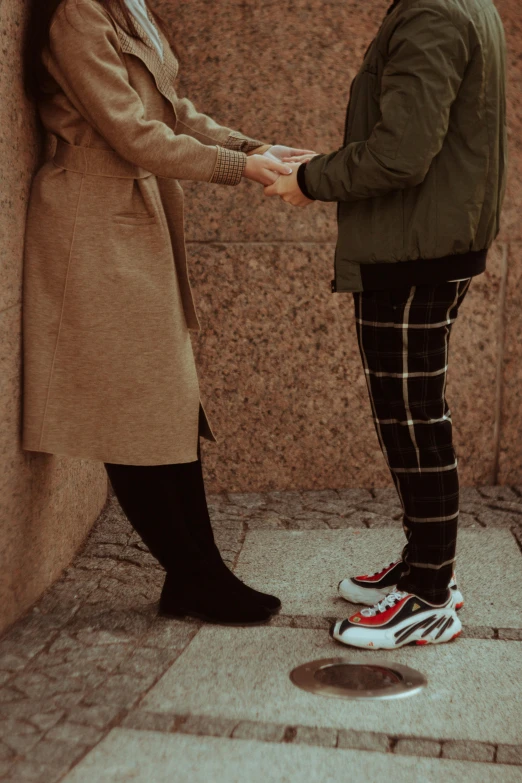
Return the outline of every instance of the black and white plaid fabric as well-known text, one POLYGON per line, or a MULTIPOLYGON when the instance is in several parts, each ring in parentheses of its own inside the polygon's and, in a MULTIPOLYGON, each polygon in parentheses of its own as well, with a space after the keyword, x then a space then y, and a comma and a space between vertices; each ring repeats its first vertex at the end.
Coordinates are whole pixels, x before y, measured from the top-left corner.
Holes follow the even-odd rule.
POLYGON ((469 280, 380 291, 367 291, 354 294, 355 315, 358 340, 378 437, 400 498, 404 513, 403 522, 407 543, 403 551, 405 570, 397 587, 434 603, 445 599, 454 567, 459 509, 459 487, 457 463, 452 441, 452 420, 445 396, 450 332, 470 284, 469 280))

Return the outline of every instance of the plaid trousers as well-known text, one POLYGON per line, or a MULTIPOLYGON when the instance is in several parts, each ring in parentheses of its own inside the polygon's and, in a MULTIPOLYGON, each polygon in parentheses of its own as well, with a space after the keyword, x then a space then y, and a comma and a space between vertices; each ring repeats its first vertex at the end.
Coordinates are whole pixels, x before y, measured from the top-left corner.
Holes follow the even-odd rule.
POLYGON ((397 587, 434 603, 445 600, 454 568, 459 510, 459 486, 457 462, 452 441, 452 420, 445 396, 450 332, 471 281, 463 281, 400 288, 383 291, 366 291, 354 294, 356 329, 377 434, 403 508, 403 526, 407 541, 402 554, 404 570, 397 587))

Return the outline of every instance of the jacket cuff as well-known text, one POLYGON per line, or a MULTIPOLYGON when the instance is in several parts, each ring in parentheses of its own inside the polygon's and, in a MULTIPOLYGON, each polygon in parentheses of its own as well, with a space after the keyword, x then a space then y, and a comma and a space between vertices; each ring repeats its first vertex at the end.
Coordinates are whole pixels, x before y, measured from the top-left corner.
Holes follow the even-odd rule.
POLYGON ((311 200, 315 200, 313 196, 309 192, 307 188, 305 178, 305 174, 307 163, 301 163, 297 170, 297 182, 299 187, 302 192, 307 198, 311 200))
POLYGON ((223 144, 223 148, 247 153, 260 147, 268 145, 267 143, 262 141, 256 140, 237 134, 231 133, 223 144))
POLYGON ((224 147, 217 147, 218 154, 215 167, 209 183, 228 185, 236 185, 240 183, 247 163, 247 157, 245 153, 223 148, 224 147))

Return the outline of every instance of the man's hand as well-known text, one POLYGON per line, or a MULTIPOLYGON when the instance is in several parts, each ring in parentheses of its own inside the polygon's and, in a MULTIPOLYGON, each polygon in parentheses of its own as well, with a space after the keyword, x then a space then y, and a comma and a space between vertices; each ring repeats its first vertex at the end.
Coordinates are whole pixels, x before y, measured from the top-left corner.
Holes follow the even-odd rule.
POLYGON ((249 156, 243 174, 244 177, 266 186, 274 183, 280 175, 289 175, 293 168, 288 164, 284 164, 278 160, 269 158, 262 155, 256 154, 249 156))
POLYGON ((288 175, 282 175, 272 184, 264 188, 264 192, 266 196, 275 196, 279 195, 285 202, 295 206, 304 207, 314 202, 307 198, 302 192, 297 182, 297 171, 298 165, 292 168, 292 173, 288 175))

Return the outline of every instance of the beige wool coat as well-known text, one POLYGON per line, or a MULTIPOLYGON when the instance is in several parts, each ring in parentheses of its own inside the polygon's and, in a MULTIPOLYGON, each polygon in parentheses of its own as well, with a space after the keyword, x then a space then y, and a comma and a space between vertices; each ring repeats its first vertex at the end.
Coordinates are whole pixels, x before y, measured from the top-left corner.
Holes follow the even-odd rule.
POLYGON ((178 62, 162 32, 163 62, 142 27, 138 41, 127 34, 117 8, 107 9, 95 0, 63 0, 51 22, 49 47, 43 52, 47 72, 46 97, 38 107, 46 130, 56 138, 56 153, 36 173, 30 194, 25 245, 23 304, 24 385, 23 408, 23 449, 117 463, 147 465, 196 461, 198 434, 214 439, 202 407, 189 331, 199 329, 188 276, 183 226, 183 190, 178 180, 196 180, 234 186, 240 182, 248 153, 264 144, 217 124, 175 93, 178 62))

